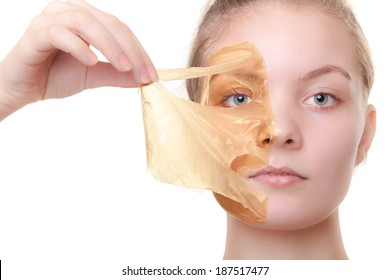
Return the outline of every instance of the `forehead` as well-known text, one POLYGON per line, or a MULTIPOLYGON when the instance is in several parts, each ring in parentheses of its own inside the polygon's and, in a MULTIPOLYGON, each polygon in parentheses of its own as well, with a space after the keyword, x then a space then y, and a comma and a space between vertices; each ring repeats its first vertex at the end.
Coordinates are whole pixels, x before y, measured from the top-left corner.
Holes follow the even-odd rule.
POLYGON ((309 7, 288 7, 276 4, 268 4, 264 7, 257 3, 252 9, 243 11, 233 17, 226 28, 223 36, 213 45, 212 49, 217 49, 232 42, 242 40, 248 40, 254 43, 264 59, 267 71, 271 78, 274 72, 291 75, 292 68, 296 74, 302 76, 309 70, 329 64, 338 66, 346 69, 353 79, 359 80, 358 64, 354 54, 355 48, 352 40, 344 24, 333 16, 317 8, 309 7))

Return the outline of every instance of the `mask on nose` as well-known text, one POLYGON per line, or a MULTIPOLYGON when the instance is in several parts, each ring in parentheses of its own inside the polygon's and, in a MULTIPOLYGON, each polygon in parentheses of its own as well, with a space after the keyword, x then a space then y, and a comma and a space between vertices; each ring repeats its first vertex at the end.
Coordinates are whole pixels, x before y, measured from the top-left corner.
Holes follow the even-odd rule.
POLYGON ((190 188, 211 190, 219 203, 229 214, 249 224, 265 223, 267 198, 266 194, 252 187, 246 179, 248 174, 267 165, 271 139, 276 136, 271 109, 269 104, 264 63, 254 46, 248 42, 239 42, 212 53, 208 59, 205 67, 159 71, 160 81, 141 88, 148 171, 160 181, 190 188), (203 80, 200 104, 173 95, 162 83, 163 80, 180 80, 201 77, 203 80))

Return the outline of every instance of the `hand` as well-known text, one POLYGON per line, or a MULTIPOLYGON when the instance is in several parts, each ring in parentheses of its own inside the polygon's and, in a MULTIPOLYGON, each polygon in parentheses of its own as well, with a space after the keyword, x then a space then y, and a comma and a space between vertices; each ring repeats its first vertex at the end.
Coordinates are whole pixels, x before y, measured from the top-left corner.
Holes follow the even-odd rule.
POLYGON ((0 120, 25 105, 40 100, 52 98, 62 98, 70 96, 86 89, 104 86, 135 87, 152 82, 158 79, 156 71, 150 59, 137 39, 129 28, 113 16, 97 9, 81 0, 72 0, 67 2, 55 1, 49 4, 40 15, 33 20, 25 33, 17 44, 0 64, 0 120), (95 54, 88 46, 93 46, 103 54, 109 62, 100 62, 95 54))

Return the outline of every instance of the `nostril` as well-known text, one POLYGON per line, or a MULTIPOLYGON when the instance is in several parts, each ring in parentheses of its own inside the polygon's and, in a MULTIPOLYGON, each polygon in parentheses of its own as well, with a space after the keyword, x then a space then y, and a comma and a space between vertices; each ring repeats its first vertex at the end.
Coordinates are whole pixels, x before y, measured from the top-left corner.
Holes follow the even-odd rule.
POLYGON ((268 138, 263 140, 263 144, 266 145, 271 143, 271 138, 268 138))
POLYGON ((258 133, 256 141, 257 146, 261 148, 264 148, 270 144, 271 144, 272 140, 272 136, 271 130, 269 125, 265 123, 264 123, 259 126, 259 128, 258 133))
POLYGON ((259 137, 257 140, 257 144, 260 148, 264 148, 270 144, 271 144, 272 141, 270 137, 262 137, 264 138, 259 137))
POLYGON ((289 145, 290 145, 294 143, 295 142, 291 139, 288 139, 284 142, 289 145))

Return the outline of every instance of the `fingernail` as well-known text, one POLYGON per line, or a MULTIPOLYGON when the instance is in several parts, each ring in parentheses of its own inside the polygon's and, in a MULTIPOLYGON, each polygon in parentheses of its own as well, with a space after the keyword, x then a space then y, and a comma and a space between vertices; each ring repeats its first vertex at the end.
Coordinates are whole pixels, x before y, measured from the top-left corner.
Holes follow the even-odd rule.
POLYGON ((149 66, 148 69, 149 74, 153 82, 155 82, 159 80, 159 77, 157 72, 155 68, 151 66, 149 66))
POLYGON ((138 74, 138 80, 141 85, 143 84, 147 84, 151 82, 152 82, 152 80, 148 70, 145 66, 142 66, 139 71, 138 74))
POLYGON ((90 64, 94 64, 98 62, 98 59, 96 55, 95 55, 92 51, 88 53, 87 57, 88 61, 90 64))
POLYGON ((118 58, 119 64, 122 68, 123 70, 128 71, 132 69, 133 67, 131 62, 129 58, 123 53, 121 53, 118 58))

